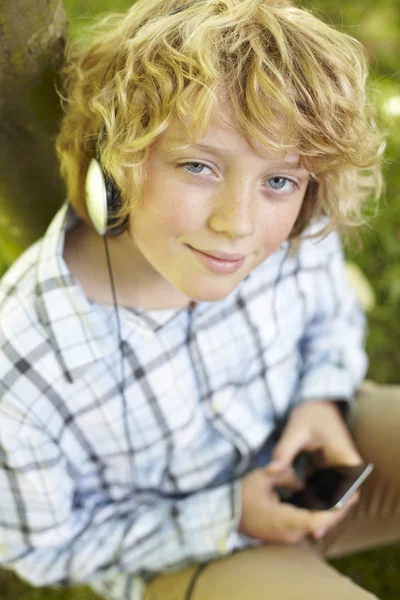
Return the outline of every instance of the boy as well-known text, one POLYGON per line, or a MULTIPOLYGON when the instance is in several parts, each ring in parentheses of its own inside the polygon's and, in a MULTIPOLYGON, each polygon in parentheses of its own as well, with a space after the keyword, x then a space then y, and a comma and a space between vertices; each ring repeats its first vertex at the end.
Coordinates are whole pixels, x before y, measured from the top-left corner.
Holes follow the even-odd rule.
POLYGON ((285 2, 250 0, 201 0, 184 5, 174 0, 142 0, 124 15, 108 16, 87 48, 71 48, 66 72, 65 113, 57 146, 69 196, 44 236, 19 259, 2 280, 0 533, 2 564, 37 586, 86 583, 107 599, 157 599, 368 598, 369 594, 331 569, 324 560, 328 550, 341 553, 399 538, 398 483, 391 466, 397 464, 399 450, 389 436, 399 421, 398 390, 379 390, 379 400, 392 409, 377 417, 377 390, 371 385, 354 399, 365 375, 364 318, 347 283, 337 229, 361 223, 361 204, 370 190, 379 190, 380 136, 376 133, 365 96, 366 60, 359 43, 285 2), (357 497, 337 512, 301 510, 279 500, 275 487, 297 487, 293 461, 302 452, 319 451, 323 464, 375 463, 375 471, 357 497), (384 485, 390 510, 376 507, 384 485))

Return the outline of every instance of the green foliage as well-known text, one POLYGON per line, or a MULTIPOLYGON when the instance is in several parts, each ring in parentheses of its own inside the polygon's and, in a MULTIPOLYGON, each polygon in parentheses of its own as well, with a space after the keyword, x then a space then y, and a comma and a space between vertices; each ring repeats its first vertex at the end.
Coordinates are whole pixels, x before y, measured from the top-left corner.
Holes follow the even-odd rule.
POLYGON ((45 588, 34 588, 22 581, 12 573, 0 571, 0 580, 1 600, 99 600, 99 596, 95 595, 89 588, 83 587, 72 587, 63 589, 45 588))
POLYGON ((127 0, 113 0, 111 7, 109 0, 64 0, 64 5, 70 19, 70 32, 72 36, 79 34, 80 28, 92 20, 92 16, 111 11, 116 12, 127 9, 133 5, 135 1, 127 0))

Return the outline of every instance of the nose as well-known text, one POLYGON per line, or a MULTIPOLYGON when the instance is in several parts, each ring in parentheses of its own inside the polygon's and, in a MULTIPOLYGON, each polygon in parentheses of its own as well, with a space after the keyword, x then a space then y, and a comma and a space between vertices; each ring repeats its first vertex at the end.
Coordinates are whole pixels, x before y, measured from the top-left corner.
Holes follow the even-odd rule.
POLYGON ((243 180, 225 184, 216 194, 213 199, 213 204, 212 213, 209 220, 209 225, 212 230, 218 233, 225 233, 233 238, 238 237, 247 237, 253 235, 255 230, 257 203, 257 195, 253 186, 243 180))

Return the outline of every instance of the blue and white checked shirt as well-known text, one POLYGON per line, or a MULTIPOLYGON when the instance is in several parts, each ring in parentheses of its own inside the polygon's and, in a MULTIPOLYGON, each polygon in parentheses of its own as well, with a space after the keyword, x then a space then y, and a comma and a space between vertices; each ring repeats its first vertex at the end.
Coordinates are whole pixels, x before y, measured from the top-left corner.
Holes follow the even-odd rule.
POLYGON ((147 581, 155 574, 219 556, 258 542, 236 532, 241 510, 238 478, 270 455, 275 430, 295 404, 317 398, 350 400, 365 375, 367 362, 363 346, 365 321, 346 279, 340 241, 335 233, 319 241, 304 240, 296 257, 288 255, 288 242, 251 273, 227 298, 214 303, 200 302, 190 309, 151 311, 120 308, 125 374, 125 401, 121 391, 121 363, 114 309, 89 300, 63 260, 64 234, 77 220, 67 201, 56 215, 44 237, 24 253, 1 280, 0 291, 0 564, 37 586, 85 583, 106 597, 121 600, 141 599, 147 581))

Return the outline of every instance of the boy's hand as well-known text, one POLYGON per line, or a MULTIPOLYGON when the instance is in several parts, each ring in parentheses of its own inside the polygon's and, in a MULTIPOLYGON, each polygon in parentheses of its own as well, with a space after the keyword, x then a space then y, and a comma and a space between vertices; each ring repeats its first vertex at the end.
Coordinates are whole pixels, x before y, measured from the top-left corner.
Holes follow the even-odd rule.
POLYGON ((301 485, 291 468, 274 475, 268 474, 268 467, 253 470, 241 479, 241 487, 242 514, 239 526, 239 531, 250 537, 256 538, 266 542, 277 542, 291 544, 296 543, 308 535, 318 538, 325 534, 327 530, 333 528, 345 515, 356 500, 352 498, 346 506, 336 512, 324 511, 310 511, 292 506, 286 503, 281 502, 274 488, 285 486, 297 490, 301 485))
POLYGON ((292 506, 287 503, 281 502, 274 488, 287 486, 293 488, 299 487, 300 483, 296 479, 292 466, 295 457, 302 451, 321 451, 325 465, 343 464, 354 465, 362 463, 362 459, 358 452, 336 405, 328 401, 312 401, 296 407, 292 412, 281 437, 273 452, 272 458, 273 462, 264 468, 254 470, 242 479, 242 516, 238 529, 248 536, 271 542, 296 543, 309 534, 318 539, 336 525, 345 517, 349 510, 359 500, 359 493, 354 494, 345 507, 335 511, 310 511, 292 506))
POLYGON ((298 454, 303 451, 319 451, 323 457, 324 465, 357 465, 362 463, 363 461, 343 420, 335 403, 327 401, 312 401, 300 405, 293 409, 282 435, 273 452, 272 461, 268 469, 271 474, 290 467, 298 454))

